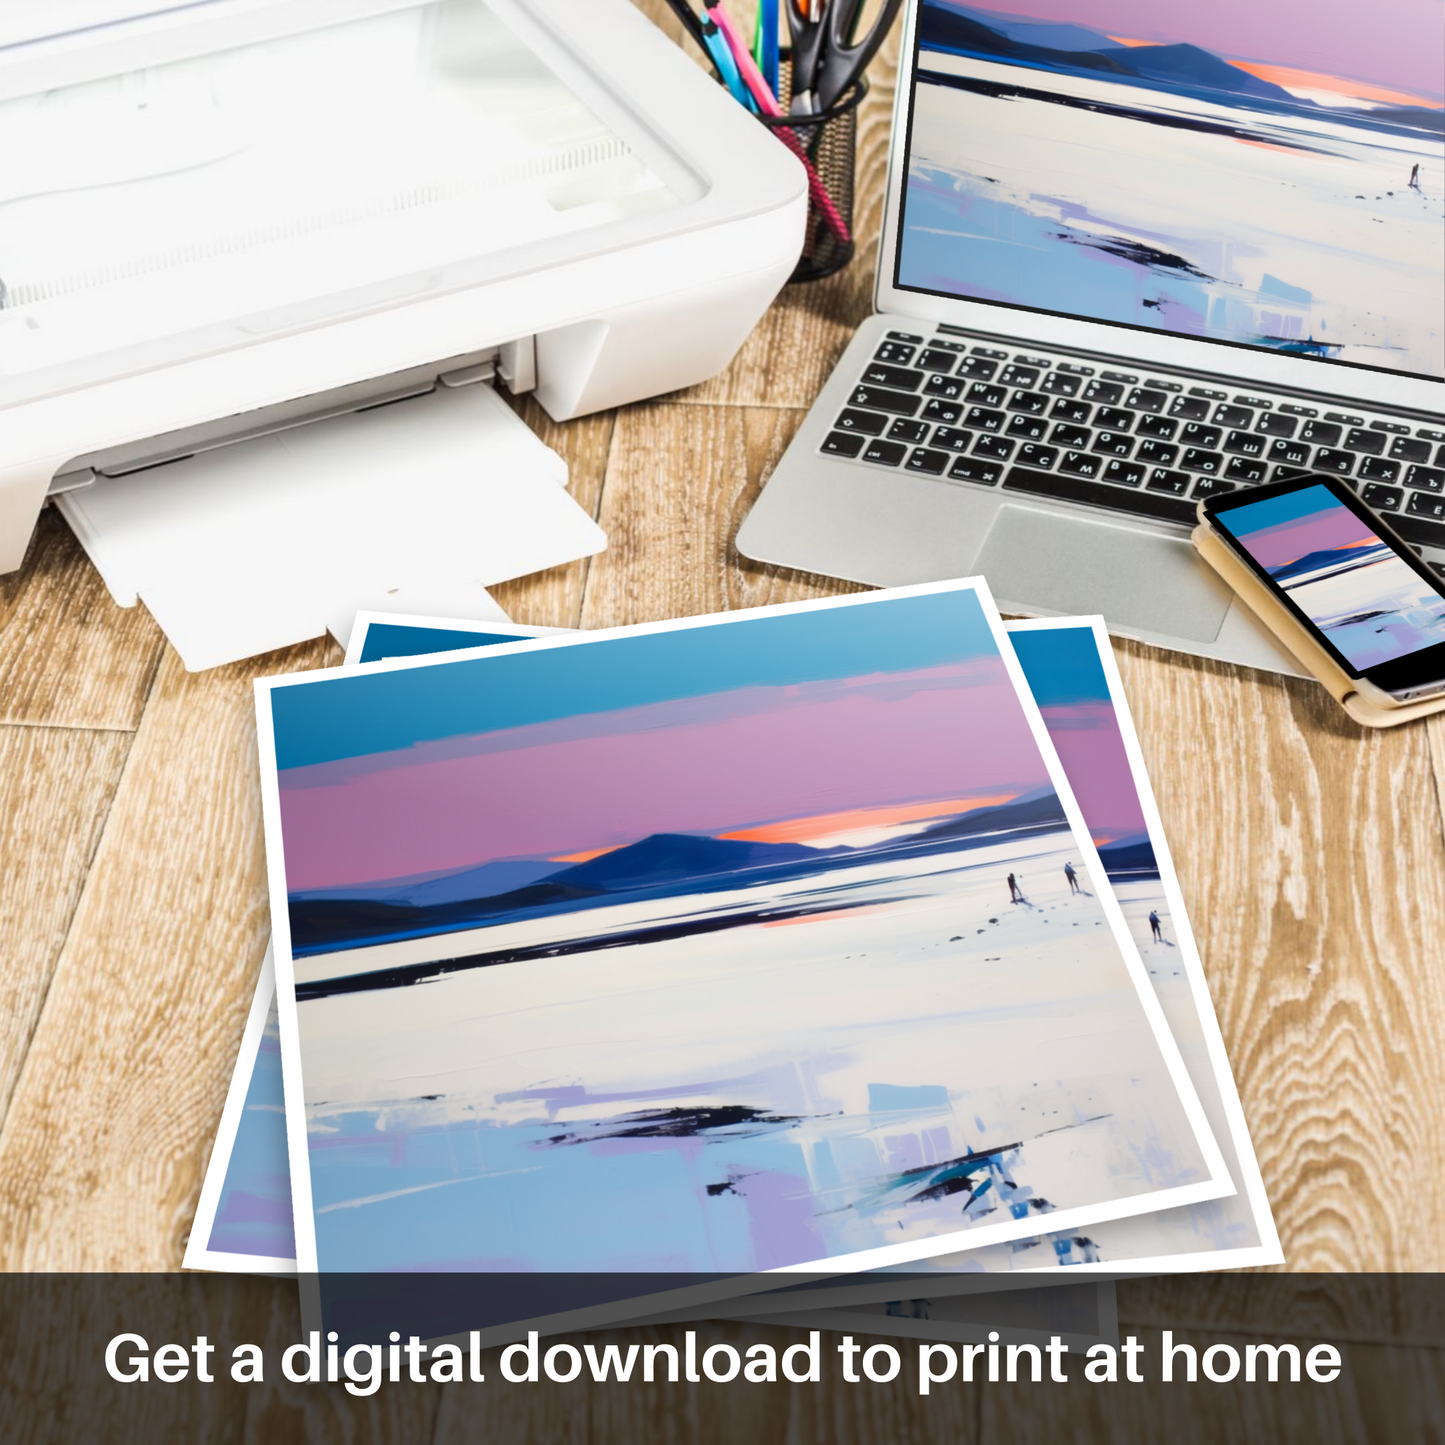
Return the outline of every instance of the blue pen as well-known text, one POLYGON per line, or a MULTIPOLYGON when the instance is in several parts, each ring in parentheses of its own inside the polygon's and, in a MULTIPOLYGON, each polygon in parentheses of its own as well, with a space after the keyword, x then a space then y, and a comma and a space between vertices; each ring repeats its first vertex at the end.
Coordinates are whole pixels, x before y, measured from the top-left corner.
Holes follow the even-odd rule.
POLYGON ((723 82, 737 100, 751 110, 757 109, 753 99, 741 76, 734 58, 725 38, 714 21, 709 16, 702 19, 702 36, 709 55, 723 82))
POLYGON ((758 12, 761 42, 758 64, 767 85, 776 97, 779 89, 779 0, 759 0, 758 12))

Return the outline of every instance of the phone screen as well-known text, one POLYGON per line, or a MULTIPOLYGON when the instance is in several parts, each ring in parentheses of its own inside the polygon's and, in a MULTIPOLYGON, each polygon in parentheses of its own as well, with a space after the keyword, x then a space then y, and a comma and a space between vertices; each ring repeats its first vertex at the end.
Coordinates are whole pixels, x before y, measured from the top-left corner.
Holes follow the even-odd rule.
POLYGON ((1325 485, 1315 484, 1217 512, 1213 518, 1356 672, 1362 673, 1445 642, 1445 596, 1325 485))

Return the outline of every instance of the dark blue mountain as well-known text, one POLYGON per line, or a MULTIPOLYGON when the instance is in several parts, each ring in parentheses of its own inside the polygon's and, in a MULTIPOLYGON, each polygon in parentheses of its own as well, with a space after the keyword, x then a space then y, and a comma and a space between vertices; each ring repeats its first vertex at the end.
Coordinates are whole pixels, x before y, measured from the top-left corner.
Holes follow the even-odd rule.
POLYGON ((1136 873, 1157 873, 1157 859, 1147 835, 1134 835, 1117 841, 1099 849, 1099 855, 1107 874, 1136 873))
POLYGON ((558 871, 560 866, 552 860, 497 860, 474 867, 339 888, 310 890, 293 894, 293 900, 345 899, 425 906, 480 898, 510 891, 537 882, 558 871))
POLYGON ((1067 820, 1057 794, 1051 788, 1034 792, 1006 804, 976 809, 950 821, 934 825, 913 836, 919 843, 934 843, 943 839, 969 836, 1007 830, 1065 824, 1067 820))
POLYGON ((1283 88, 1258 78, 1196 46, 1185 44, 1155 46, 1110 46, 1094 52, 1117 60, 1123 68, 1145 78, 1193 88, 1202 88, 1299 104, 1298 100, 1283 88))
POLYGON ((1050 68, 1083 69, 1121 77, 1136 77, 1137 73, 1122 65, 1115 59, 1092 50, 1076 51, 1057 50, 1014 40, 995 29, 945 6, 925 1, 920 18, 922 46, 927 49, 955 50, 970 54, 1006 59, 1050 68))
POLYGON ((1391 550, 1382 542, 1376 546, 1327 549, 1313 551, 1276 568, 1267 569, 1270 576, 1276 579, 1285 579, 1334 566, 1343 566, 1378 559, 1391 550))
POLYGON ((829 857, 831 852, 794 844, 773 844, 662 832, 551 875, 548 881, 555 885, 608 892, 669 884, 767 866, 829 857))

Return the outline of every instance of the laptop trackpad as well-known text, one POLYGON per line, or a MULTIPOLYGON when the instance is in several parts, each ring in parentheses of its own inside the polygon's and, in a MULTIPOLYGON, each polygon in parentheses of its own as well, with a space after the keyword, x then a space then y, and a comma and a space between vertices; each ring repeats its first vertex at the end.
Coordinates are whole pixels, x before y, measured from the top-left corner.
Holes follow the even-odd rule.
POLYGON ((1195 554, 1188 541, 1149 535, 1115 525, 1019 506, 1003 506, 988 534, 976 564, 1005 612, 1008 603, 1065 614, 1103 613, 1108 623, 1127 629, 1175 636, 1202 643, 1216 639, 1231 604, 1232 593, 1195 554))

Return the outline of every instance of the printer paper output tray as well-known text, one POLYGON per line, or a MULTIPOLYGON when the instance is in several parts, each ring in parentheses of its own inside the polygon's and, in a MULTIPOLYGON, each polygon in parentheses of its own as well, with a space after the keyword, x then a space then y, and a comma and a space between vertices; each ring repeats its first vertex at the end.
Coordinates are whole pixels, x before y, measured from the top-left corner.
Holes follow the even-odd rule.
POLYGON ((191 670, 204 669, 319 636, 328 629, 344 643, 357 610, 368 609, 487 619, 500 615, 486 586, 594 553, 606 546, 603 532, 565 490, 566 464, 538 439, 487 384, 456 387, 279 431, 68 491, 54 498, 121 606, 144 600, 191 670))

